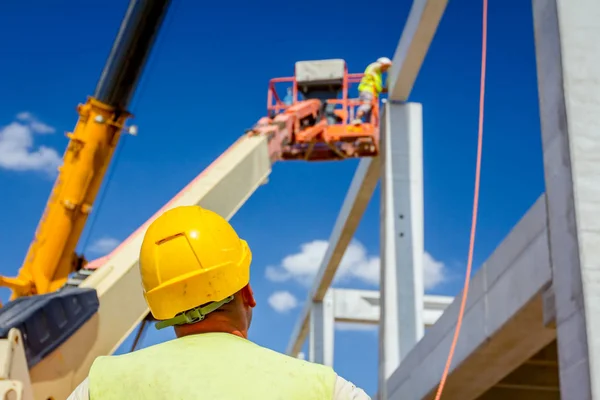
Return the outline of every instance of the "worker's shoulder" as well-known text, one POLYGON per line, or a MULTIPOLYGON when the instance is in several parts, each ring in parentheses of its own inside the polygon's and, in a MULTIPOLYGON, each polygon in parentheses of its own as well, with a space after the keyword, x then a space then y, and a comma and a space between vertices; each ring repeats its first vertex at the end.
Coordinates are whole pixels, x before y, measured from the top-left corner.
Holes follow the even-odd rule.
POLYGON ((271 349, 258 344, 254 342, 251 342, 254 348, 260 351, 264 352, 264 354, 269 356, 278 358, 289 363, 293 363, 299 365, 314 365, 323 366, 319 364, 315 364, 305 360, 299 358, 293 357, 288 355, 271 349))
POLYGON ((66 400, 89 400, 90 396, 89 395, 89 378, 86 377, 85 380, 80 383, 69 396, 66 400))
POLYGON ((142 358, 152 357, 155 353, 163 351, 163 347, 169 347, 173 341, 173 340, 168 341, 149 346, 135 351, 120 354, 99 356, 95 359, 94 364, 115 364, 119 365, 121 364, 126 365, 126 362, 136 358, 142 358))
POLYGON ((366 71, 376 71, 380 69, 381 65, 380 63, 376 62, 372 62, 366 67, 366 71))
MULTIPOLYGON (((369 396, 360 388, 355 385, 351 382, 338 375, 331 367, 292 357, 255 344, 255 346, 260 347, 265 353, 277 358, 293 370, 295 376, 301 376, 313 378, 319 376, 325 378, 325 382, 330 382, 334 393, 333 400, 371 400, 369 396)), ((275 365, 281 365, 281 363, 272 363, 275 365)), ((304 379, 302 382, 306 382, 304 379)))
POLYGON ((336 375, 334 370, 330 367, 324 365, 311 362, 284 354, 260 345, 255 343, 252 343, 255 348, 259 351, 263 352, 264 356, 269 357, 274 359, 278 359, 282 364, 292 366, 296 369, 319 373, 324 374, 336 375))
POLYGON ((369 396, 360 388, 355 385, 351 382, 337 375, 335 384, 334 395, 333 400, 371 400, 370 396, 369 396))

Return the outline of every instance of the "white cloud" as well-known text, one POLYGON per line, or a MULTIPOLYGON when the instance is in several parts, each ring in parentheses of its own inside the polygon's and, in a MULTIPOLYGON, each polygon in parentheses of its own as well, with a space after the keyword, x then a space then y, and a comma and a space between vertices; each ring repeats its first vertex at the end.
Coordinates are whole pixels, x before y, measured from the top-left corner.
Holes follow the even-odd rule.
POLYGON ((18 171, 42 171, 55 176, 58 167, 62 162, 61 156, 53 149, 46 146, 34 147, 34 135, 51 134, 55 132, 54 128, 38 120, 30 112, 22 112, 17 115, 15 120, 8 125, 0 128, 0 168, 18 171))
POLYGON ((288 291, 277 291, 272 294, 268 299, 269 305, 276 311, 280 313, 285 313, 293 309, 298 306, 298 301, 296 297, 288 291))
MULTIPOLYGON (((328 242, 323 240, 316 240, 301 245, 299 252, 284 257, 279 266, 267 266, 266 271, 266 278, 277 283, 293 279, 306 286, 311 284, 324 256, 328 246, 328 242)), ((378 256, 369 255, 365 247, 359 242, 354 240, 349 245, 337 271, 336 281, 358 280, 374 286, 379 285, 380 273, 380 260, 378 256)), ((429 253, 425 253, 423 258, 424 266, 424 283, 425 289, 431 289, 445 280, 445 265, 441 262, 434 259, 429 253)))
POLYGON ((30 121, 34 119, 34 117, 32 113, 24 111, 26 112, 20 112, 20 113, 16 115, 16 119, 23 121, 30 121))
POLYGON ((440 261, 434 259, 429 253, 425 252, 423 257, 424 279, 424 285, 425 289, 430 289, 435 287, 444 281, 446 277, 446 271, 444 263, 440 261))
POLYGON ((36 133, 41 134, 50 134, 55 133, 56 129, 36 119, 31 113, 27 112, 22 112, 18 114, 15 118, 25 123, 30 125, 32 130, 36 133))
POLYGON ((118 239, 107 237, 102 237, 90 245, 88 249, 90 253, 98 255, 106 255, 117 247, 121 243, 118 239))

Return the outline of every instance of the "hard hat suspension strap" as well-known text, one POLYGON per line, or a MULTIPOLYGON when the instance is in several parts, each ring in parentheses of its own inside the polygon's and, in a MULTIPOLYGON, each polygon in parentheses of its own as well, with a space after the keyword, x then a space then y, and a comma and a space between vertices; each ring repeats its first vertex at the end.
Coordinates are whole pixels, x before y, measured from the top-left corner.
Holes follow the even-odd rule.
POLYGON ((220 307, 230 302, 234 299, 233 295, 219 301, 210 303, 203 307, 197 307, 177 315, 173 318, 167 320, 156 322, 155 327, 159 330, 170 326, 190 324, 202 321, 210 313, 216 310, 220 307))

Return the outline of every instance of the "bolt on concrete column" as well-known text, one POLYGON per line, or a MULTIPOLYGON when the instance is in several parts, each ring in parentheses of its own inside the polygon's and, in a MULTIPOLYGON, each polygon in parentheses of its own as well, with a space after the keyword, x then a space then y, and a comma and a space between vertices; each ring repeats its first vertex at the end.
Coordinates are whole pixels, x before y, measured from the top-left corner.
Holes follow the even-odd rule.
POLYGON ((387 380, 398 367, 400 362, 423 336, 423 303, 424 299, 423 272, 424 237, 423 216, 422 112, 421 104, 416 103, 396 104, 389 102, 384 107, 381 130, 381 237, 380 241, 381 251, 381 306, 379 360, 379 399, 387 399, 386 386, 387 380))
POLYGON ((537 0, 533 2, 535 36, 548 220, 550 254, 552 263, 560 369, 561 394, 564 399, 600 399, 600 2, 596 0, 537 0))
POLYGON ((330 288, 327 292, 322 302, 313 302, 310 320, 309 347, 309 361, 321 364, 328 366, 333 367, 334 348, 334 332, 335 326, 334 315, 333 294, 330 288))

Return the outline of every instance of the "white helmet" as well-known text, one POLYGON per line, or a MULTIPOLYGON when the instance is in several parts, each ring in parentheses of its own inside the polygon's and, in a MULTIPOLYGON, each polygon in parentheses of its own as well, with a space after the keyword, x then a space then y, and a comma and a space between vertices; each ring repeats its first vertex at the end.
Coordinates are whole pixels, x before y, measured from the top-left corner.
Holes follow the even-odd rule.
POLYGON ((381 58, 377 59, 377 62, 384 65, 391 65, 392 63, 392 61, 387 57, 379 57, 381 58))

